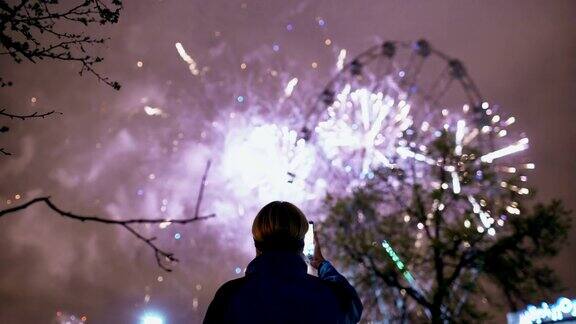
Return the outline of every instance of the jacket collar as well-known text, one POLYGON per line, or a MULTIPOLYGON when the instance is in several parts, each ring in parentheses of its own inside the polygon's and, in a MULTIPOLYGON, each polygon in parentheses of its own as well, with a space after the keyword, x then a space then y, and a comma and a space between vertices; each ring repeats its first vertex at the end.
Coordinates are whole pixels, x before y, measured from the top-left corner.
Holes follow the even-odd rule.
POLYGON ((258 256, 249 263, 246 270, 246 275, 259 274, 290 276, 294 275, 299 276, 305 275, 307 272, 307 266, 301 254, 292 252, 268 251, 258 256))

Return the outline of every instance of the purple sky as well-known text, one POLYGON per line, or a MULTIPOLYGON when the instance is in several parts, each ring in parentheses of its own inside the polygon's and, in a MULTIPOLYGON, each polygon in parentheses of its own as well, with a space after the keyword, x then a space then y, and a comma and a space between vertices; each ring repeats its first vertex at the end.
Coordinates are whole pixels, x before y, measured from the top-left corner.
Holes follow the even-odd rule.
MULTIPOLYGON (((14 87, 0 89, 0 104, 18 113, 54 109, 63 112, 62 116, 39 121, 14 122, 1 144, 16 155, 0 160, 0 208, 6 208, 6 200, 20 193, 24 200, 40 195, 50 195, 66 210, 117 217, 160 216, 146 213, 161 207, 166 196, 169 208, 190 208, 194 202, 202 167, 211 153, 198 148, 184 158, 179 152, 187 152, 202 138, 201 134, 219 114, 244 110, 237 96, 250 97, 246 76, 272 70, 305 79, 304 96, 313 96, 332 75, 338 49, 345 48, 351 57, 382 40, 414 40, 425 37, 437 48, 463 61, 484 96, 517 118, 517 127, 530 137, 529 157, 537 164, 529 183, 538 190, 538 200, 562 198, 570 209, 576 209, 574 194, 576 179, 576 115, 573 102, 576 96, 576 1, 276 1, 227 1, 145 0, 126 2, 119 24, 100 30, 112 38, 98 53, 106 58, 96 69, 124 85, 118 93, 90 76, 78 77, 78 66, 52 62, 16 65, 5 59, 0 60, 2 76, 15 82, 14 87), (175 42, 180 42, 201 68, 209 68, 204 83, 192 74, 175 50, 175 42), (144 106, 161 107, 166 115, 151 118, 142 111, 144 106), (326 37, 333 43, 325 46, 326 37)), ((222 282, 237 277, 236 268, 244 268, 251 256, 248 226, 254 215, 248 210, 229 217, 225 205, 202 206, 206 213, 216 211, 218 220, 159 231, 160 242, 183 260, 173 274, 166 274, 156 267, 151 251, 119 229, 97 224, 82 224, 58 218, 41 206, 0 220, 0 323, 43 323, 56 320, 56 311, 87 316, 92 323, 133 323, 147 309, 165 313, 171 323, 199 322, 216 289, 222 282), (183 235, 180 240, 173 239, 176 233, 183 235)), ((574 270, 576 230, 572 229, 568 245, 553 263, 568 289, 565 295, 576 297, 576 276, 574 270)), ((215 182, 207 194, 213 202, 230 194, 215 182)), ((262 83, 263 93, 273 81, 262 83)))

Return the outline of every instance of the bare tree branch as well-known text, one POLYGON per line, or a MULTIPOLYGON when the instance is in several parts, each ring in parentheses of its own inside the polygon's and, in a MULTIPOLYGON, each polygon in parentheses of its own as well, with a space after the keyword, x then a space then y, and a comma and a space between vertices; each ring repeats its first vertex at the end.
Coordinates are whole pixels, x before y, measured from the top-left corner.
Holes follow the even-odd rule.
MULTIPOLYGON (((63 61, 79 65, 79 75, 87 72, 114 89, 119 90, 121 85, 96 71, 94 66, 104 59, 89 52, 91 48, 105 43, 108 39, 95 36, 84 31, 95 25, 101 25, 114 24, 118 22, 122 5, 122 0, 24 0, 16 1, 0 0, 0 58, 9 56, 15 64, 25 61, 37 63, 43 60, 63 61)), ((61 114, 54 111, 44 113, 36 112, 26 115, 21 115, 9 113, 2 109, 0 116, 23 120, 35 118, 43 118, 53 114, 61 114)), ((13 83, 0 75, 0 88, 13 86, 13 83)), ((0 155, 7 156, 12 154, 0 148, 0 155)), ((7 132, 9 128, 2 125, 0 133, 7 132)))
POLYGON ((137 238, 153 249, 158 266, 168 272, 173 271, 162 261, 164 260, 170 263, 179 261, 173 254, 160 248, 154 243, 156 237, 147 238, 134 229, 131 225, 140 224, 158 224, 163 223, 178 224, 182 225, 215 217, 215 213, 201 216, 198 213, 202 198, 211 161, 208 161, 203 175, 195 210, 197 211, 193 217, 181 219, 174 219, 158 218, 152 219, 136 218, 124 220, 119 220, 95 216, 82 215, 63 210, 54 203, 49 196, 35 198, 25 203, 9 208, 0 211, 0 218, 26 209, 31 206, 39 203, 43 203, 59 215, 63 217, 84 222, 93 222, 120 226, 124 228, 137 238))
POLYGON ((47 112, 44 113, 34 112, 30 114, 24 115, 19 115, 6 112, 5 108, 0 110, 0 115, 3 116, 7 117, 11 119, 18 119, 22 120, 38 118, 42 118, 42 119, 53 114, 63 114, 60 112, 58 112, 54 110, 47 112))
POLYGON ((206 184, 207 176, 208 173, 211 165, 211 161, 209 160, 206 165, 204 173, 202 178, 197 200, 197 205, 196 203, 194 217, 198 217, 199 214, 200 204, 203 198, 204 189, 206 184))
MULTIPOLYGON (((6 55, 12 58, 14 62, 19 63, 25 60, 35 63, 45 59, 74 62, 78 62, 81 66, 80 74, 87 72, 93 75, 99 80, 116 89, 120 90, 120 84, 98 73, 94 68, 95 64, 102 62, 103 58, 89 54, 87 48, 104 43, 108 39, 90 36, 83 32, 69 31, 66 27, 76 25, 85 26, 113 24, 118 22, 122 4, 122 0, 109 0, 110 6, 106 5, 103 0, 81 0, 61 2, 57 0, 23 0, 17 5, 4 0, 0 0, 0 56, 6 55)), ((0 87, 13 85, 10 81, 5 80, 0 77, 0 87)))

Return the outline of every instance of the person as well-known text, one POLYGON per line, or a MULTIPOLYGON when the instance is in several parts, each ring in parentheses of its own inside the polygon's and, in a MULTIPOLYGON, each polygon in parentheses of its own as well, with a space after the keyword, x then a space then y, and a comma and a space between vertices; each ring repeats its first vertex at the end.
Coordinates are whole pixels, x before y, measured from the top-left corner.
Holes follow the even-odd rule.
POLYGON ((263 207, 254 219, 252 230, 257 255, 248 265, 244 277, 229 281, 220 287, 208 308, 203 324, 223 323, 357 323, 361 317, 363 306, 355 290, 349 283, 322 255, 318 238, 314 232, 315 248, 314 253, 310 261, 311 266, 318 270, 318 277, 307 274, 307 266, 303 252, 305 234, 308 229, 308 222, 302 211, 293 204, 283 201, 274 201, 263 207))

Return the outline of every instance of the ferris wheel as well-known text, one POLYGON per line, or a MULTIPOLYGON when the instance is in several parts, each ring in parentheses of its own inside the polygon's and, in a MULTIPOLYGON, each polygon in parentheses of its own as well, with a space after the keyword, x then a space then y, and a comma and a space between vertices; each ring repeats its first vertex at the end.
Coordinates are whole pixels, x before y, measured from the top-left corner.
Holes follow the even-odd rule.
MULTIPOLYGON (((490 105, 482 96, 460 60, 453 58, 434 48, 425 40, 411 42, 387 41, 370 48, 343 65, 338 74, 331 79, 309 109, 304 114, 304 123, 299 136, 323 148, 322 152, 332 165, 361 178, 369 175, 371 167, 390 166, 388 155, 395 155, 394 148, 402 138, 406 140, 413 136, 419 123, 425 130, 434 123, 443 123, 440 128, 448 121, 455 118, 449 115, 455 112, 461 120, 459 136, 474 137, 481 146, 482 151, 497 151, 497 137, 504 137, 508 132, 504 129, 514 122, 514 118, 504 120, 497 112, 498 107, 490 105), (464 128, 470 132, 464 135, 464 128)), ((518 149, 526 149, 525 140, 519 143, 518 149)), ((491 160, 490 155, 484 160, 491 160)))
POLYGON ((465 97, 465 103, 472 109, 468 111, 475 115, 475 122, 480 125, 489 125, 489 116, 486 112, 486 104, 473 81, 469 76, 463 64, 457 59, 453 58, 434 48, 425 40, 420 40, 414 43, 393 41, 387 41, 372 47, 358 55, 340 69, 339 73, 330 80, 325 87, 305 116, 306 123, 301 131, 304 138, 310 138, 314 128, 319 121, 322 112, 335 103, 339 94, 348 86, 365 87, 374 93, 381 92, 385 95, 392 95, 397 96, 406 101, 415 100, 422 104, 424 109, 439 108, 453 100, 454 96, 447 96, 455 83, 459 84, 461 92, 465 97))
POLYGON ((497 106, 485 100, 460 60, 453 58, 434 48, 425 39, 414 42, 387 41, 368 49, 341 66, 339 72, 332 78, 303 115, 300 137, 318 149, 319 162, 317 177, 322 177, 334 188, 339 187, 349 190, 373 178, 376 170, 408 170, 413 173, 412 181, 431 190, 442 188, 461 196, 465 202, 479 217, 478 231, 488 230, 490 234, 495 233, 494 226, 503 222, 508 214, 518 214, 516 197, 530 194, 524 183, 526 179, 524 169, 534 169, 533 163, 520 163, 524 160, 512 154, 528 149, 528 138, 518 135, 507 128, 515 121, 514 117, 502 117, 497 106), (449 152, 439 153, 434 147, 442 137, 449 142, 449 152), (439 182, 428 175, 439 172, 447 175, 439 182))

